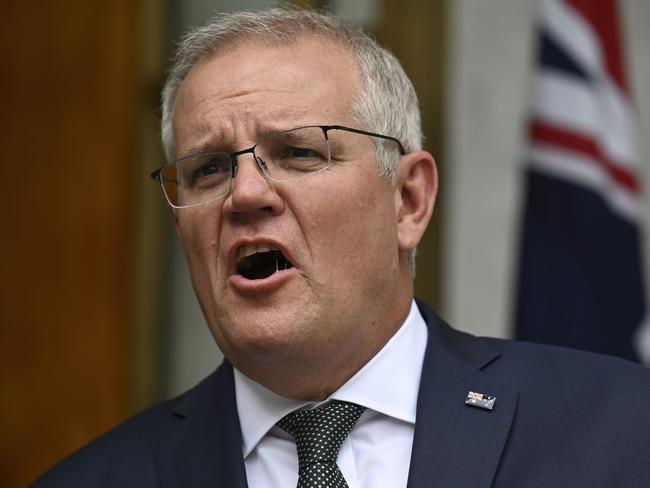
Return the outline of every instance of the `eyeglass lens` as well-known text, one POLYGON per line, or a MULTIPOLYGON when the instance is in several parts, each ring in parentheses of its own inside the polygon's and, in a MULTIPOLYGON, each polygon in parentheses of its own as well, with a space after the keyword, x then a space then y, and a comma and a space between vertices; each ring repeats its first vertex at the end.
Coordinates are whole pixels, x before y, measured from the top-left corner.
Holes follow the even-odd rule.
MULTIPOLYGON (((330 165, 331 161, 328 142, 324 130, 319 127, 303 127, 270 136, 262 140, 253 149, 257 165, 271 180, 280 181, 298 178, 324 170, 330 165)), ((160 173, 160 178, 166 195, 172 205, 179 207, 187 207, 209 202, 223 197, 230 191, 232 175, 231 159, 230 154, 223 152, 214 152, 189 156, 163 167, 160 173)))

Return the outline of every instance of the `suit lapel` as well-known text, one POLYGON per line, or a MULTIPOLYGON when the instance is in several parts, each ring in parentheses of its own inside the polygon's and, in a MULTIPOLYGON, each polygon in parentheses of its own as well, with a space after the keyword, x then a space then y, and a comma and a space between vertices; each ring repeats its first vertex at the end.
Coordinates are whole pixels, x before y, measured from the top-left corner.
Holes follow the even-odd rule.
POLYGON ((498 360, 499 353, 484 341, 454 330, 440 320, 427 308, 419 305, 429 326, 429 337, 426 351, 418 400, 416 424, 409 476, 408 488, 455 487, 488 487, 492 484, 510 429, 517 403, 517 394, 514 389, 489 377, 483 370, 493 361, 498 360), (496 397, 495 408, 491 411, 464 405, 469 390, 496 397))
POLYGON ((162 433, 159 440, 154 447, 154 454, 164 488, 188 488, 209 487, 246 488, 247 484, 242 454, 241 434, 235 400, 232 367, 225 362, 216 372, 174 404, 170 413, 170 428, 162 433))
MULTIPOLYGON (((407 488, 457 487, 486 488, 491 485, 498 467, 516 409, 517 393, 513 388, 492 378, 484 372, 491 362, 497 360, 499 353, 485 342, 452 329, 438 318, 426 307, 420 304, 421 311, 429 326, 429 336, 423 367, 417 410, 417 418, 407 488), (497 397, 495 408, 490 411, 464 405, 469 390, 497 397)), ((154 456, 164 488, 189 488, 208 487, 247 488, 245 469, 242 457, 241 432, 236 407, 232 368, 225 362, 215 373, 172 405, 167 426, 153 446, 154 456)))

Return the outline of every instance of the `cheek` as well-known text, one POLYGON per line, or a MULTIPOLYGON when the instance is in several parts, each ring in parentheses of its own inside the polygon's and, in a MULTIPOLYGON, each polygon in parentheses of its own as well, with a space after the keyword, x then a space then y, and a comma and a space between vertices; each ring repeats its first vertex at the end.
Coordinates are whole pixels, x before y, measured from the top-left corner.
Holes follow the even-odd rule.
POLYGON ((318 253, 319 265, 324 267, 326 273, 335 273, 339 276, 346 276, 348 281, 354 282, 365 279, 376 271, 379 266, 391 266, 391 260, 397 260, 396 225, 393 195, 373 188, 360 192, 355 188, 347 188, 323 200, 321 205, 304 208, 305 234, 312 250, 318 253))
POLYGON ((201 274, 207 271, 212 267, 207 265, 218 258, 219 232, 219 226, 218 213, 202 210, 189 213, 179 220, 179 232, 181 243, 187 258, 193 274, 197 273, 201 274))

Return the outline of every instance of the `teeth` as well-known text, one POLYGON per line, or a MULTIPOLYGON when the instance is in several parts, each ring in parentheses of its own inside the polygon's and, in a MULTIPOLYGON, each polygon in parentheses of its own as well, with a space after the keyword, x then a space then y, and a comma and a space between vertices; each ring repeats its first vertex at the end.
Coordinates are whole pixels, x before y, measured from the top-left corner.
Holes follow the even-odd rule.
POLYGON ((240 246, 237 251, 237 264, 246 257, 250 256, 257 253, 270 252, 268 251, 278 250, 277 248, 267 243, 261 243, 259 244, 249 244, 240 246))

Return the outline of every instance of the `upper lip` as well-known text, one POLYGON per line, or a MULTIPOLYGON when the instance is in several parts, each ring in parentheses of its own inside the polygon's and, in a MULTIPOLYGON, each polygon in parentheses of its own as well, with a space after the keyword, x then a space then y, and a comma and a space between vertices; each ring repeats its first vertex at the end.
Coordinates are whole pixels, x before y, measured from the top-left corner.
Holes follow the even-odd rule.
POLYGON ((228 251, 228 275, 230 276, 237 273, 237 256, 239 248, 248 245, 268 245, 271 249, 280 251, 287 260, 290 261, 293 266, 296 266, 295 261, 284 244, 273 238, 265 237, 259 237, 243 239, 238 240, 232 244, 228 251))

